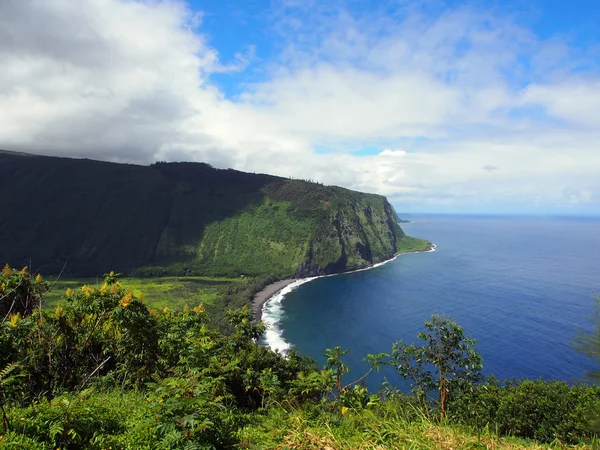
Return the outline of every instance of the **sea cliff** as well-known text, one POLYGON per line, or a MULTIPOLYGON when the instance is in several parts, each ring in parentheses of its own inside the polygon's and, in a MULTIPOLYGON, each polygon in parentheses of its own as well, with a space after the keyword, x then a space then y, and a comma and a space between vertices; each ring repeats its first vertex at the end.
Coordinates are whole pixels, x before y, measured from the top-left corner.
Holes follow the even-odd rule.
POLYGON ((59 272, 66 263, 66 273, 73 276, 101 275, 109 268, 138 276, 182 275, 239 276, 273 275, 278 278, 320 275, 358 269, 389 259, 399 252, 426 249, 428 242, 407 237, 398 224, 395 211, 385 197, 306 181, 228 170, 220 170, 203 163, 159 163, 149 166, 109 163, 89 160, 47 157, 0 152, 0 210, 11 212, 0 216, 0 260, 16 266, 29 265, 46 273, 59 272))

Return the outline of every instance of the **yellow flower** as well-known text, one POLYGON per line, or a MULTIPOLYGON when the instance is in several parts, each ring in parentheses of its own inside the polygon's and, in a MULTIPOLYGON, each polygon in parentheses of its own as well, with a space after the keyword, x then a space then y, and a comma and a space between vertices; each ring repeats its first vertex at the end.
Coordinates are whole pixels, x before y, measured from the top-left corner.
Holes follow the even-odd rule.
POLYGON ((100 291, 101 295, 105 295, 108 291, 109 287, 108 283, 104 282, 100 289, 100 291))
POLYGON ((26 266, 24 266, 19 273, 21 275, 23 275, 27 274, 28 267, 26 266))
POLYGON ((185 313, 189 313, 189 308, 188 304, 185 304, 184 309, 183 307, 183 312, 185 313))
POLYGON ((64 314, 63 308, 59 305, 56 308, 54 313, 55 317, 62 317, 64 314))
POLYGON ((38 274, 35 279, 36 282, 39 283, 42 281, 42 276, 39 274, 38 274))
POLYGON ((348 412, 349 408, 344 406, 342 406, 341 411, 342 415, 344 415, 348 412))
POLYGON ((81 291, 86 295, 84 296, 89 297, 93 292, 93 288, 87 285, 84 285, 81 289, 81 291))
POLYGON ((6 264, 3 269, 2 272, 3 276, 8 277, 10 276, 12 272, 10 266, 7 264, 6 264))
POLYGON ((73 296, 73 290, 69 288, 66 291, 66 296, 69 297, 69 298, 73 296))
POLYGON ((169 313, 169 309, 170 308, 166 307, 163 309, 163 313, 166 315, 170 314, 169 313))
POLYGON ((203 313, 205 310, 202 303, 200 303, 195 309, 194 307, 194 312, 198 313, 199 314, 203 313))
POLYGON ((10 325, 12 328, 16 328, 18 325, 20 321, 20 313, 15 313, 17 314, 11 314, 10 317, 10 325))
POLYGON ((117 294, 118 292, 120 287, 118 283, 114 283, 111 288, 111 293, 113 294, 117 294))
POLYGON ((120 300, 120 304, 123 308, 127 308, 133 301, 133 295, 131 291, 127 291, 127 292, 124 297, 120 300))

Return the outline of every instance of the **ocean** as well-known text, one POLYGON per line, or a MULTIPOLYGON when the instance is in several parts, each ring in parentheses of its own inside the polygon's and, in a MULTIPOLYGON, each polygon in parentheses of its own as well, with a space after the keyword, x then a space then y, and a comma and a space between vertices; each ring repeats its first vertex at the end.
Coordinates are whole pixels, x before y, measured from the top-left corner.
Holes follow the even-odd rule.
MULTIPOLYGON (((461 216, 424 215, 411 217, 412 222, 401 225, 407 234, 429 240, 437 246, 434 252, 401 255, 392 261, 369 270, 301 281, 287 287, 268 302, 263 312, 263 319, 268 327, 265 344, 284 351, 292 347, 324 364, 323 351, 338 345, 351 351, 345 360, 353 371, 345 380, 362 375, 368 366, 362 360, 368 353, 391 352, 392 343, 401 339, 404 343, 417 342, 416 334, 424 329, 424 321, 435 313, 448 315, 464 328, 466 334, 476 339, 476 350, 483 356, 484 374, 494 374, 498 379, 541 378, 576 382, 583 377, 584 371, 595 367, 591 360, 572 349, 571 344, 577 329, 592 330, 589 315, 593 313, 594 293, 600 289, 600 218, 461 216)), ((402 389, 408 386, 389 368, 368 378, 369 388, 375 390, 385 378, 402 389)))

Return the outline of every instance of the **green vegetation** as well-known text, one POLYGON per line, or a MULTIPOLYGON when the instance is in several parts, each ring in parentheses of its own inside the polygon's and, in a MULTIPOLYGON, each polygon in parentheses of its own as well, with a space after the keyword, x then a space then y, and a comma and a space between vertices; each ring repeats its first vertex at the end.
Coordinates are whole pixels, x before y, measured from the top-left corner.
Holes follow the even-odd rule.
POLYGON ((426 331, 419 333, 417 337, 426 343, 422 347, 414 344, 407 345, 398 340, 393 346, 391 364, 397 369, 403 378, 412 380, 415 393, 422 403, 426 411, 428 402, 426 398, 429 393, 434 392, 438 394, 437 401, 439 405, 441 421, 445 416, 448 403, 459 397, 472 386, 481 380, 482 360, 481 356, 474 351, 475 341, 465 336, 463 329, 454 322, 442 316, 434 315, 431 320, 425 323, 426 331))
MULTIPOLYGON (((146 303, 153 308, 160 309, 167 307, 174 309, 182 309, 185 305, 203 303, 207 305, 213 305, 224 298, 229 294, 247 288, 251 280, 247 278, 222 278, 190 276, 182 277, 166 277, 144 278, 124 277, 120 279, 124 287, 133 291, 135 296, 143 296, 146 303)), ((64 298, 64 292, 68 289, 75 289, 83 285, 98 287, 102 284, 102 279, 95 278, 75 279, 65 279, 59 278, 45 297, 42 306, 47 309, 54 309, 64 298)))
POLYGON ((108 266, 129 276, 146 277, 187 275, 236 278, 242 275, 254 277, 308 276, 357 269, 389 258, 402 251, 425 250, 428 242, 408 238, 398 225, 395 212, 385 197, 301 181, 213 168, 199 163, 158 163, 148 167, 83 160, 6 153, 0 153, 0 210, 11 212, 0 216, 0 259, 18 267, 31 266, 46 274, 64 273, 68 278, 100 276, 108 266))
POLYGON ((304 217, 296 217, 293 213, 293 205, 289 202, 274 202, 267 199, 263 204, 222 221, 209 224, 206 228, 200 244, 195 262, 204 267, 210 267, 210 271, 217 274, 245 274, 253 276, 269 273, 282 277, 291 275, 303 262, 308 249, 309 241, 313 226, 313 221, 304 217))
POLYGON ((579 351, 585 354, 589 357, 593 359, 596 364, 597 369, 590 371, 586 374, 590 380, 596 383, 600 383, 600 295, 595 295, 595 306, 593 315, 590 317, 592 326, 592 331, 588 332, 580 330, 574 342, 574 347, 579 351))
MULTIPOLYGON (((253 296, 267 285, 274 281, 273 277, 239 278, 223 278, 192 276, 167 277, 142 278, 128 277, 119 278, 121 285, 139 298, 143 298, 146 305, 150 308, 162 310, 166 307, 175 310, 181 310, 187 305, 196 305, 201 303, 206 310, 207 318, 212 327, 226 333, 231 332, 231 328, 226 319, 227 309, 238 309, 250 304, 253 296)), ((99 288, 102 284, 103 278, 67 279, 59 278, 48 283, 41 305, 44 310, 53 311, 58 305, 65 306, 65 292, 70 289, 74 290, 84 285, 99 288)))
POLYGON ((398 242, 397 246, 398 248, 398 252, 403 253, 411 252, 426 251, 431 249, 431 243, 425 240, 404 235, 398 242))
MULTIPOLYGON (((349 379, 350 369, 343 361, 347 351, 338 347, 325 351, 327 362, 323 368, 292 351, 286 357, 254 344, 264 330, 261 323, 254 323, 247 308, 230 310, 226 316, 231 331, 226 335, 213 328, 202 303, 181 309, 152 309, 111 271, 99 284, 67 289, 62 300, 52 312, 37 307, 49 285, 40 277, 6 267, 0 276, 0 305, 8 304, 7 314, 0 319, 0 447, 12 449, 116 449, 250 448, 255 449, 389 449, 566 448, 571 444, 583 448, 598 448, 597 429, 600 412, 600 388, 555 382, 527 381, 500 383, 493 379, 480 382, 481 361, 472 341, 457 324, 444 317, 432 316, 421 336, 423 346, 395 344, 390 354, 367 355, 372 370, 349 379), (413 381, 416 395, 403 394, 385 383, 377 393, 366 390, 367 374, 387 363, 413 381)), ((254 282, 231 282, 236 286, 254 282)))

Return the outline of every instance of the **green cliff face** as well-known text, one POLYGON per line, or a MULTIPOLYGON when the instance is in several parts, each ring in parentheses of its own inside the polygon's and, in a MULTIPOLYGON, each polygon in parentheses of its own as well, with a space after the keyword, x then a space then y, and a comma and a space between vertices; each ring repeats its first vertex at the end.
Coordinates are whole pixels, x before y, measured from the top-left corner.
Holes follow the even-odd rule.
POLYGON ((15 265, 30 265, 47 273, 60 271, 65 263, 67 273, 79 276, 95 275, 111 269, 142 275, 183 274, 226 275, 230 276, 272 274, 280 276, 304 276, 338 272, 363 267, 389 258, 400 251, 425 249, 428 242, 406 237, 397 223, 395 211, 384 197, 301 181, 213 168, 203 163, 160 163, 148 167, 81 160, 0 153, 0 262, 15 265))

